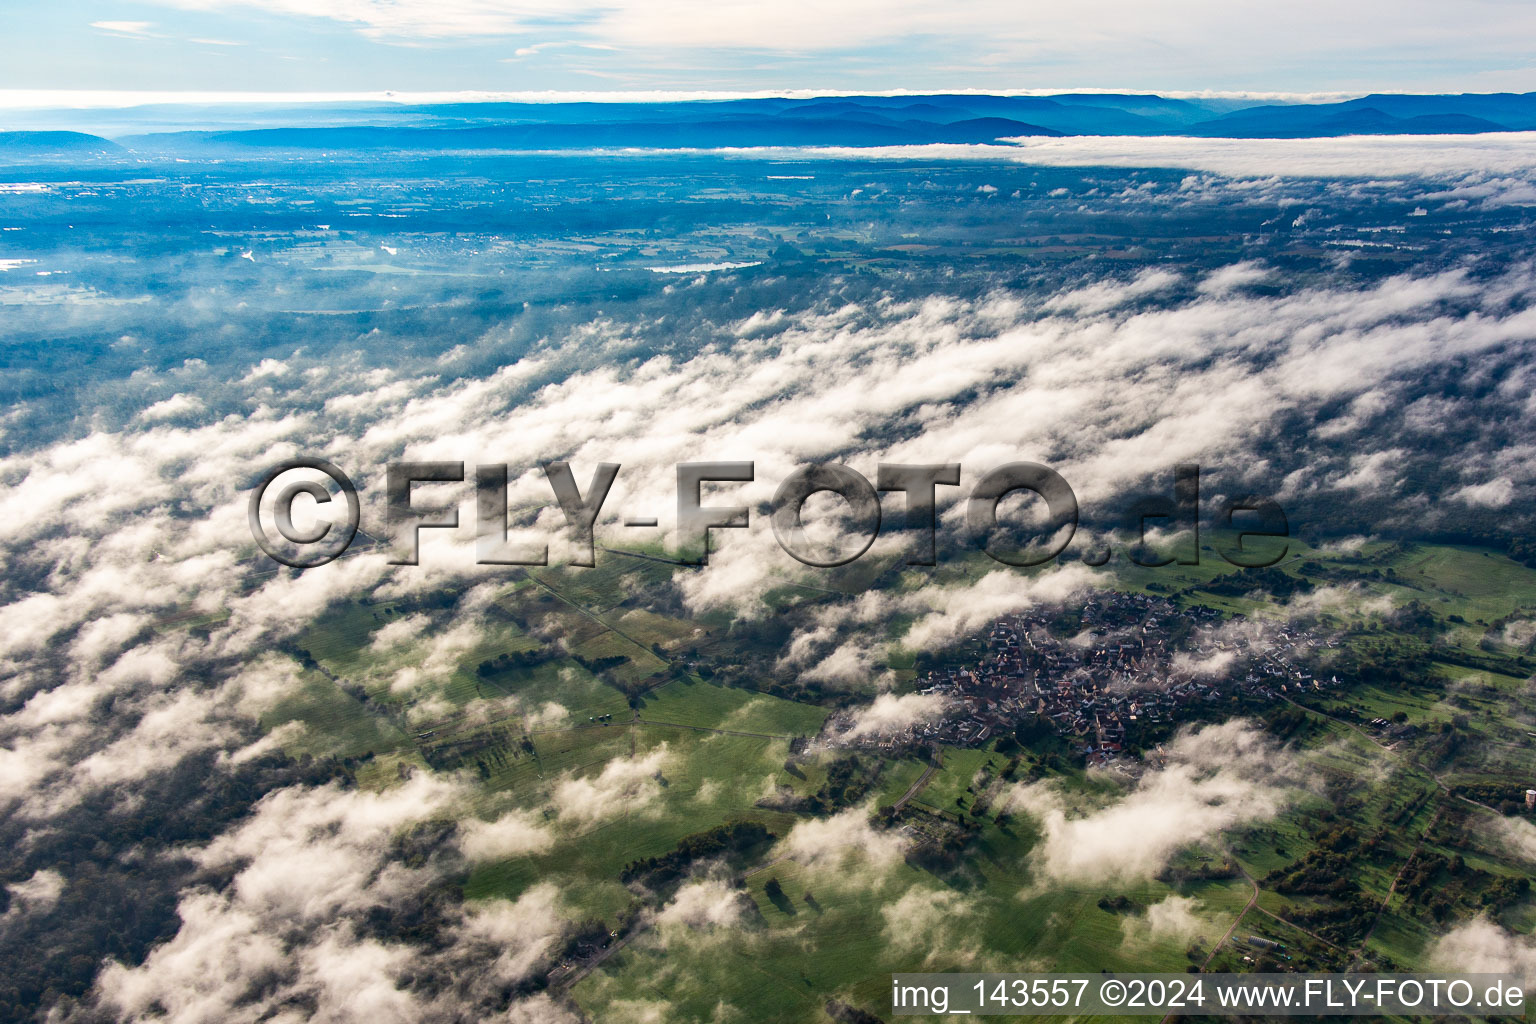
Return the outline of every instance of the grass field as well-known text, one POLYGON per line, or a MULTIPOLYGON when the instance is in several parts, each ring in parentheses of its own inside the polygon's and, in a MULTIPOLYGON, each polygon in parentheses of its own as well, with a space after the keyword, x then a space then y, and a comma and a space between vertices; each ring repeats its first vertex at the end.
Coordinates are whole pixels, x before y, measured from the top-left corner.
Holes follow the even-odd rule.
POLYGON ((692 679, 683 679, 668 683, 647 694, 637 710, 644 721, 780 736, 814 736, 828 715, 823 708, 744 690, 730 688, 692 679))

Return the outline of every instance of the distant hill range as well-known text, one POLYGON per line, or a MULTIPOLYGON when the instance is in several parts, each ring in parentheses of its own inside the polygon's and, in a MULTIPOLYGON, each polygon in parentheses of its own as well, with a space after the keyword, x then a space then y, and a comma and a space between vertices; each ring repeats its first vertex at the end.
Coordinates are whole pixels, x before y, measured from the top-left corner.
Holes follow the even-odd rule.
POLYGON ((1013 136, 1057 136, 1065 133, 1029 123, 999 117, 967 118, 952 122, 875 120, 767 115, 715 119, 633 120, 519 123, 462 127, 415 127, 361 126, 263 129, 234 132, 177 133, 172 140, 160 135, 125 140, 136 148, 171 141, 211 147, 250 146, 280 149, 399 150, 546 150, 644 148, 668 149, 779 146, 883 146, 928 143, 982 143, 1013 136))
POLYGON ((70 157, 121 154, 125 151, 119 145, 98 136, 69 131, 12 131, 0 133, 0 157, 70 157))
POLYGON ((0 132, 0 159, 127 152, 140 157, 208 155, 256 151, 324 152, 733 148, 737 147, 892 146, 936 143, 987 143, 1007 138, 1076 135, 1235 138, 1304 138, 1394 134, 1444 135, 1536 130, 1536 94, 1372 95, 1340 102, 1258 104, 1235 98, 1175 98, 1152 95, 1078 93, 1041 96, 947 94, 889 97, 768 98, 631 103, 600 102, 405 104, 383 103, 158 107, 95 114, 128 130, 115 140, 69 132, 0 132), (133 125, 153 108, 158 121, 226 126, 213 129, 132 134, 133 125))

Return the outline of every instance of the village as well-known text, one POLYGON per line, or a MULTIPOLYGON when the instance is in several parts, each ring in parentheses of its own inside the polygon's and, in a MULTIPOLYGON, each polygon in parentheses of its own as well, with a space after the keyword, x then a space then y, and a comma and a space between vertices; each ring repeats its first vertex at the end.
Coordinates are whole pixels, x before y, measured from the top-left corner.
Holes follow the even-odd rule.
MULTIPOLYGON (((943 716, 890 733, 861 735, 845 745, 895 754, 938 745, 978 746, 1034 720, 1070 741, 1091 764, 1109 765, 1125 753, 1127 734, 1143 726, 1184 720, 1192 706, 1221 702, 1237 696, 1273 703, 1295 694, 1338 686, 1337 676, 1315 678, 1305 664, 1309 653, 1336 646, 1336 641, 1282 621, 1238 618, 1224 620, 1217 610, 1197 605, 1180 609, 1167 599, 1142 593, 1095 594, 1081 609, 1081 629, 1070 636, 1057 635, 1049 609, 1007 616, 995 621, 969 648, 983 652, 978 661, 931 669, 917 680, 918 693, 947 698, 943 716), (1175 622, 1184 638, 1175 638, 1175 622)), ((830 724, 834 737, 842 723, 830 724)))

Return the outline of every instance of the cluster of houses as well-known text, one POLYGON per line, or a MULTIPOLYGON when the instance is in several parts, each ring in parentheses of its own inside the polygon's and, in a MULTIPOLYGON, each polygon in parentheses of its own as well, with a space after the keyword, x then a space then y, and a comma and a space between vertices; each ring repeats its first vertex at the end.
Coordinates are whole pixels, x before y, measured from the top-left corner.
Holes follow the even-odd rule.
POLYGON ((1079 744, 1090 763, 1108 763, 1121 756, 1128 728, 1138 721, 1157 723, 1179 719, 1181 709, 1200 702, 1215 703, 1239 694, 1274 701, 1296 693, 1333 687, 1338 677, 1313 678, 1306 655, 1337 643, 1281 621, 1245 620, 1222 627, 1220 612, 1200 606, 1178 609, 1169 600, 1151 595, 1117 592, 1096 594, 1083 606, 1080 629, 1071 636, 1057 635, 1049 610, 1003 616, 970 648, 984 652, 973 662, 934 669, 918 680, 918 692, 946 697, 944 715, 880 735, 863 734, 852 744, 891 753, 935 744, 980 745, 1033 719, 1079 744))

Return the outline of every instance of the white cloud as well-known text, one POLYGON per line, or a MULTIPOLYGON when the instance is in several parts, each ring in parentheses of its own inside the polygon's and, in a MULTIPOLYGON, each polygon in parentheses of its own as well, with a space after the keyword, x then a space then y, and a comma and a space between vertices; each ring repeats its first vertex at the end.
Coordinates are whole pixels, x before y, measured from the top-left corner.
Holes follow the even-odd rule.
MULTIPOLYGON (((193 855, 207 870, 233 870, 233 880, 219 891, 197 886, 181 895, 179 931, 136 966, 110 963, 99 977, 96 995, 102 1006, 126 1018, 156 1014, 183 1021, 252 1021, 274 1019, 286 1006, 307 1005, 309 1020, 414 1020, 474 1015, 537 970, 566 926, 556 888, 546 883, 534 886, 515 901, 495 900, 468 904, 449 921, 450 944, 436 951, 371 937, 363 925, 368 915, 395 908, 427 891, 441 877, 434 863, 409 868, 391 855, 392 838, 409 825, 451 811, 464 795, 456 785, 422 774, 389 791, 372 793, 335 787, 281 789, 263 798, 249 817, 193 855), (461 986, 435 992, 414 983, 427 971, 466 979, 461 986)), ((541 1003, 518 1010, 530 1021, 541 1003)))
POLYGON ((1212 272, 1202 279, 1199 284, 1199 290, 1203 293, 1220 295, 1255 284, 1262 283, 1271 279, 1275 272, 1259 263, 1251 261, 1229 265, 1212 272))
POLYGON ((1047 302, 1046 309, 1076 313, 1084 316, 1110 311, 1141 298, 1153 295, 1177 285, 1182 279, 1178 274, 1165 270, 1149 269, 1141 271, 1131 282, 1122 283, 1112 280, 1102 281, 1056 296, 1047 302))
POLYGON ((887 693, 879 695, 870 705, 855 710, 848 728, 838 737, 845 742, 870 737, 889 736, 903 732, 911 726, 930 722, 942 717, 948 701, 940 694, 909 694, 898 696, 887 693))
POLYGON ((553 701, 545 701, 537 709, 524 713, 524 730, 531 732, 550 729, 566 722, 570 714, 567 708, 553 701))
POLYGON ((1290 800, 1296 764, 1289 754, 1276 749, 1266 735, 1241 719, 1182 733, 1167 745, 1168 765, 1147 771, 1125 795, 1099 807, 1076 809, 1061 789, 1051 782, 1020 784, 996 804, 1001 809, 1027 812, 1039 821, 1043 836, 1031 859, 1036 885, 1052 882, 1081 883, 1130 882, 1152 878, 1182 849, 1211 839, 1225 829, 1274 817, 1290 800))
POLYGON ((1198 677, 1213 678, 1225 677, 1228 670, 1237 658, 1234 651, 1219 651, 1203 657, 1185 652, 1176 652, 1171 661, 1171 669, 1198 677))
POLYGON ((252 369, 244 380, 248 383, 266 377, 279 376, 287 373, 290 367, 287 362, 272 358, 265 358, 252 369))
POLYGON ((1522 818, 1501 816, 1493 821, 1493 830, 1496 840, 1510 853, 1529 862, 1536 863, 1536 826, 1522 818))
POLYGON ((657 915, 657 923, 662 926, 681 926, 693 929, 729 927, 738 923, 744 910, 743 893, 720 879, 705 879, 684 884, 657 915))
POLYGON ((529 811, 512 810, 489 822, 476 819, 467 820, 460 825, 460 847, 466 858, 472 861, 489 861, 544 852, 553 845, 554 837, 529 811))
POLYGON ((971 79, 993 67, 1046 66, 1072 87, 1101 84, 1108 71, 1114 86, 1191 81, 1189 55, 1198 54, 1199 85, 1295 74, 1298 65, 1345 87, 1361 84, 1339 65, 1346 57, 1384 67, 1371 82, 1377 86, 1431 39, 1443 57, 1504 76, 1500 89, 1529 62, 1518 41, 1531 36, 1536 22, 1521 6, 1474 0, 1455 17, 1425 0, 1408 0, 1384 20, 1372 8, 1300 0, 1291 19, 1279 21, 1208 0, 1183 0, 1154 9, 1124 1, 1081 7, 1021 7, 991 0, 944 8, 917 0, 852 0, 834 5, 801 2, 772 9, 743 0, 700 5, 683 0, 562 5, 550 0, 450 0, 161 0, 169 6, 198 11, 257 10, 304 20, 329 19, 377 40, 443 40, 546 35, 550 24, 574 27, 575 38, 659 55, 691 50, 803 54, 905 45, 902 53, 964 61, 971 79))
POLYGON ((1513 482, 1505 477, 1499 477, 1485 482, 1464 487, 1450 494, 1453 499, 1462 501, 1469 505, 1491 508, 1503 508, 1513 501, 1515 493, 1513 482))
POLYGON ((370 646, 374 652, 387 652, 403 646, 415 640, 430 624, 430 620, 423 614, 412 614, 400 618, 391 620, 373 633, 370 646))
POLYGON ((887 947, 901 957, 904 970, 969 962, 977 956, 979 944, 974 925, 979 909, 975 901, 954 890, 942 889, 936 890, 914 885, 893 903, 880 907, 884 925, 883 936, 887 947), (906 958, 919 953, 923 956, 917 963, 909 963, 906 958))
POLYGON ((39 869, 23 882, 10 883, 7 887, 13 903, 1 920, 12 915, 44 913, 52 909, 57 903, 65 887, 65 880, 58 871, 51 869, 39 869))
POLYGON ((888 867, 901 858, 907 847, 906 841, 898 832, 877 830, 870 825, 868 809, 851 808, 827 818, 805 820, 797 823, 779 845, 779 853, 800 863, 815 868, 834 868, 847 863, 866 863, 877 868, 888 867))
MULTIPOLYGON (((1365 136, 1297 139, 1235 139, 1170 136, 1131 137, 1111 136, 1024 137, 998 141, 1005 144, 933 144, 883 147, 746 148, 737 153, 806 160, 842 160, 899 161, 928 160, 991 162, 1001 160, 1037 166, 1142 168, 1151 166, 1185 168, 1240 179, 1276 181, 1285 178, 1357 178, 1377 176, 1430 179, 1459 174, 1482 180, 1490 176, 1516 177, 1515 198, 1522 194, 1533 165, 1530 148, 1536 132, 1510 132, 1468 136, 1436 135, 1365 136)), ((1480 202, 1497 203, 1501 192, 1492 190, 1478 197, 1480 202)))
POLYGON ((215 10, 235 8, 254 8, 280 15, 333 20, 356 28, 363 35, 374 38, 415 38, 438 39, 510 35, 533 30, 557 16, 570 14, 569 10, 549 1, 525 0, 516 4, 499 3, 494 0, 452 0, 442 3, 430 3, 423 0, 281 0, 176 0, 174 6, 192 10, 215 10))
POLYGON ((491 954, 476 967, 483 974, 477 983, 491 986, 516 984, 534 974, 540 962, 550 951, 564 924, 559 890, 552 883, 537 883, 514 901, 499 899, 476 902, 466 906, 463 920, 458 931, 460 938, 468 943, 480 945, 491 954))
POLYGON ((129 36, 144 36, 148 34, 148 30, 153 26, 153 22, 141 21, 121 21, 107 20, 91 22, 91 27, 110 33, 129 36))
POLYGON ((633 758, 622 757, 609 760, 598 774, 587 777, 567 777, 555 786, 552 798, 562 820, 582 825, 604 820, 620 815, 644 812, 663 793, 658 775, 667 756, 667 745, 663 743, 647 754, 633 758))
MULTIPOLYGON (((757 459, 757 481, 714 488, 719 499, 761 508, 787 473, 807 461, 838 458, 872 477, 877 461, 960 460, 967 485, 985 469, 1022 458, 1045 459, 1069 479, 1085 507, 1113 501, 1174 461, 1222 461, 1283 416, 1312 416, 1325 403, 1342 404, 1364 428, 1391 408, 1399 384, 1446 362, 1525 343, 1536 315, 1508 301, 1530 288, 1528 268, 1479 284, 1461 270, 1389 278, 1365 289, 1306 287, 1268 296, 1226 288, 1174 299, 1171 290, 1137 313, 1115 305, 1090 320, 1044 312, 1049 302, 1007 294, 851 306, 840 301, 745 321, 737 309, 715 326, 724 342, 689 357, 650 354, 637 362, 592 366, 580 352, 621 350, 638 327, 601 319, 496 372, 444 382, 432 371, 313 372, 301 354, 257 363, 258 377, 220 382, 250 402, 248 414, 141 421, 114 433, 104 429, 1 459, 0 546, 46 584, 6 598, 0 648, 4 693, 22 709, 9 725, 20 738, 0 755, 0 795, 57 807, 41 789, 122 780, 133 746, 97 757, 134 723, 119 719, 104 733, 88 711, 106 693, 176 689, 176 668, 268 648, 338 601, 379 589, 387 597, 499 577, 472 565, 472 524, 457 544, 429 549, 420 572, 395 572, 378 553, 359 553, 301 575, 271 574, 242 586, 243 485, 252 469, 301 450, 350 451, 349 466, 378 466, 404 454, 536 466, 543 458, 571 456, 579 469, 624 452, 612 507, 675 508, 675 463, 724 456, 757 459), (28 667, 73 629, 74 676, 44 685, 28 667), (216 619, 205 642, 183 634, 140 637, 157 618, 190 611, 216 619), (274 388, 269 374, 305 374, 304 396, 274 388), (908 423, 921 430, 877 449, 853 439, 898 436, 908 423), (1451 302, 1480 310, 1476 316, 1443 316, 1451 302)), ((1107 578, 1077 563, 1028 573, 1001 567, 973 581, 876 592, 828 608, 786 647, 782 667, 812 679, 880 683, 891 641, 916 649, 942 645, 1014 610, 1073 596, 1107 578), (890 636, 890 621, 911 622, 904 636, 890 636)), ((770 589, 820 577, 782 554, 762 521, 751 531, 721 531, 709 569, 676 576, 688 608, 762 615, 770 589)), ((234 740, 220 717, 251 710, 234 689, 202 704, 141 700, 147 745, 156 722, 176 722, 147 764, 234 740)), ((388 654, 390 684, 436 709, 437 691, 479 641, 471 625, 440 631, 409 657, 388 654)), ((1409 450, 1396 442, 1305 473, 1297 493, 1337 488, 1388 493, 1409 450)), ((1512 451, 1501 462, 1469 461, 1464 486, 1497 488, 1529 477, 1512 451)), ((1292 603, 1296 615, 1346 601, 1368 610, 1388 600, 1328 590, 1292 603)), ((546 504, 548 486, 535 470, 512 481, 513 503, 546 504)), ((941 535, 958 538, 963 507, 941 490, 941 535)), ((425 621, 385 627, 374 639, 390 649, 425 621)), ((276 672, 262 682, 267 704, 298 679, 276 672)), ((213 394, 186 381, 175 394, 213 394)))
POLYGON ((1122 921, 1123 945, 1133 953, 1141 950, 1150 945, 1186 945, 1197 938, 1215 938, 1224 932, 1213 919, 1201 913, 1201 904, 1194 898, 1173 894, 1149 906, 1144 913, 1125 917, 1122 921))
POLYGON ((201 399, 178 392, 171 397, 151 405, 140 413, 140 419, 147 421, 168 420, 183 415, 201 412, 206 406, 201 399))
POLYGON ((1014 571, 1000 569, 989 573, 974 584, 929 588, 916 592, 915 601, 934 609, 916 621, 903 637, 904 646, 919 650, 946 643, 960 636, 969 634, 997 618, 1040 604, 1053 603, 1104 584, 1103 578, 1081 564, 1071 564, 1061 568, 1022 578, 1014 571))
POLYGON ((1389 614, 1396 606, 1396 601, 1391 594, 1372 595, 1358 584, 1319 586, 1312 591, 1294 595, 1283 607, 1287 616, 1294 619, 1310 617, 1325 613, 1348 612, 1364 616, 1389 614))
POLYGON ((504 1018, 505 1024, 581 1024, 581 1020, 567 1008, 556 1002, 546 993, 540 993, 534 996, 515 1002, 508 1010, 504 1018))
POLYGON ((1524 987, 1529 988, 1536 980, 1536 940, 1532 936, 1512 933, 1493 921, 1481 917, 1455 928, 1432 944, 1426 955, 1427 962, 1433 967, 1469 973, 1513 974, 1520 978, 1524 987))

